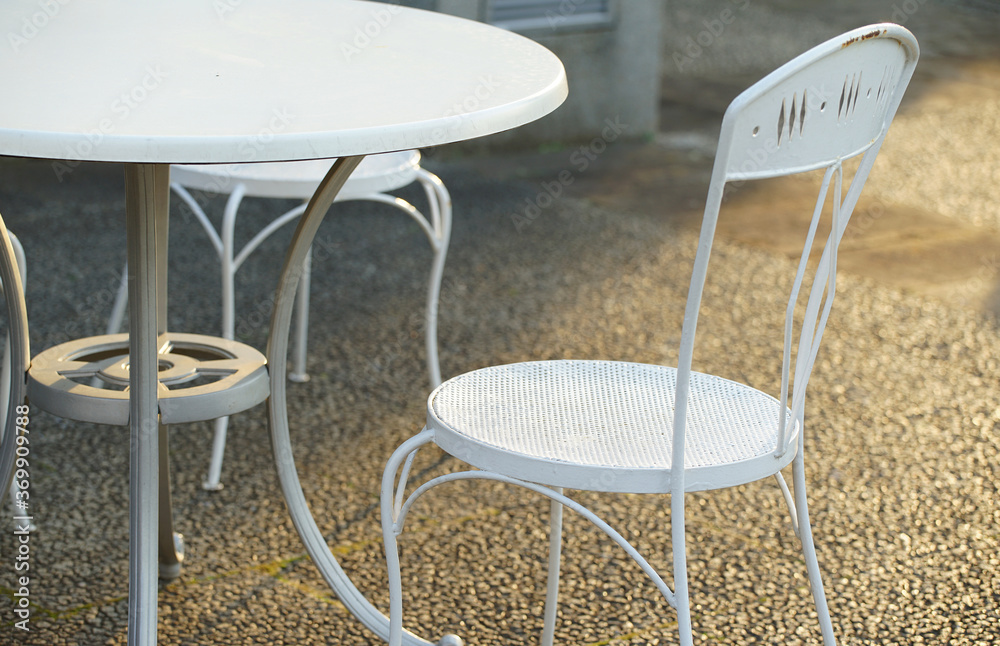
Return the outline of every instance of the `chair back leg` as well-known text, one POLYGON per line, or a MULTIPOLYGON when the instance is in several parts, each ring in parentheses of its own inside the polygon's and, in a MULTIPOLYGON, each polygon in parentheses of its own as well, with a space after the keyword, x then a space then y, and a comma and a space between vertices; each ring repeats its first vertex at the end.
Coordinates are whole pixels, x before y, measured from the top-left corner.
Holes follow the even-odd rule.
POLYGON ((217 491, 223 488, 221 481, 221 472, 226 442, 229 417, 220 417, 215 420, 214 428, 212 454, 208 471, 205 479, 202 484, 203 489, 210 491, 217 491))
POLYGON ((120 332, 124 319, 125 311, 127 307, 128 287, 127 272, 127 263, 123 268, 118 288, 115 299, 106 329, 106 334, 115 334, 120 332))
POLYGON ((825 646, 835 646, 836 642, 833 630, 812 535, 808 513, 803 452, 800 450, 793 463, 793 481, 798 532, 807 568, 811 591, 816 607, 823 640, 825 646))
MULTIPOLYGON (((563 505, 553 498, 550 502, 550 532, 549 559, 543 629, 541 640, 541 646, 552 646, 553 642, 558 606, 558 594, 561 558, 563 505)), ((557 493, 562 494, 563 488, 553 488, 557 493)))
POLYGON ((294 348, 291 367, 287 376, 289 380, 298 383, 305 383, 310 379, 307 370, 307 349, 311 279, 312 251, 310 247, 302 266, 302 275, 297 289, 296 300, 297 311, 296 318, 294 348))
POLYGON ((174 580, 180 575, 181 567, 184 557, 184 549, 183 536, 174 531, 170 477, 169 454, 169 427, 161 423, 158 428, 159 456, 159 474, 158 489, 159 493, 158 512, 158 542, 159 564, 159 578, 166 581, 174 580))
POLYGON ((685 509, 685 493, 675 491, 671 496, 671 533, 674 575, 674 592, 675 608, 677 613, 680 642, 682 646, 693 646, 693 636, 687 575, 685 509))

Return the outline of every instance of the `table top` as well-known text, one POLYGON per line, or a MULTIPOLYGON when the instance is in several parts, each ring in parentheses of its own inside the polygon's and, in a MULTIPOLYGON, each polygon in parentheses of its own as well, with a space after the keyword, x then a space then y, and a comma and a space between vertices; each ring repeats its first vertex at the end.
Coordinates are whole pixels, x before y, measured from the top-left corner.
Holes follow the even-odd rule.
POLYGON ((51 159, 150 163, 247 162, 324 158, 418 148, 484 136, 530 122, 554 110, 567 96, 565 73, 558 57, 531 40, 490 26, 442 14, 355 0, 175 0, 171 1, 91 0, 84 2, 8 0, 0 5, 0 33, 6 34, 0 65, 0 154, 51 159))

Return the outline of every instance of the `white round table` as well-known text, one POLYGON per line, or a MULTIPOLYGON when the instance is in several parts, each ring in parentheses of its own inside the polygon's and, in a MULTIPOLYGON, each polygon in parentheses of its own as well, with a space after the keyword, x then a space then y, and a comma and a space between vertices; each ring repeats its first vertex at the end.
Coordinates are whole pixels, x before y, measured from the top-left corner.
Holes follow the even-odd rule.
POLYGON ((153 644, 156 640, 158 465, 157 336, 166 333, 166 247, 169 165, 173 163, 228 163, 341 157, 304 213, 286 260, 275 305, 268 351, 272 432, 277 466, 295 524, 323 574, 355 615, 378 634, 388 634, 385 619, 349 582, 326 547, 302 497, 287 440, 284 399, 285 349, 298 268, 333 197, 363 155, 438 145, 487 135, 530 122, 556 109, 568 90, 562 65, 552 53, 530 40, 483 24, 387 4, 342 0, 177 0, 167 3, 102 0, 74 3, 9 0, 0 5, 0 28, 8 47, 0 58, 0 155, 53 159, 56 174, 71 172, 80 161, 125 162, 130 324, 130 521, 129 644, 153 644))

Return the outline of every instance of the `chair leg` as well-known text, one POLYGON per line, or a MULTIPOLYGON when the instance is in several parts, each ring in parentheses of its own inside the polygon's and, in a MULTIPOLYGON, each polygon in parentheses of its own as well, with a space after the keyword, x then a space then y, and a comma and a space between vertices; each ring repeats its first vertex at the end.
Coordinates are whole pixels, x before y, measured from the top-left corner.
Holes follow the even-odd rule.
MULTIPOLYGON (((388 642, 389 646, 401 646, 404 633, 408 639, 408 643, 427 643, 410 633, 404 632, 402 622, 402 585, 397 536, 402 531, 407 480, 413 459, 420 447, 433 441, 433 433, 426 430, 406 441, 395 450, 388 460, 382 477, 380 503, 381 520, 388 573, 390 604, 388 642)), ((446 634, 437 642, 437 646, 464 646, 464 641, 455 634, 446 634)), ((413 495, 419 495, 421 487, 413 495)))
POLYGON ((388 574, 390 601, 388 646, 401 646, 403 632, 402 623, 402 591, 401 570, 398 549, 396 521, 399 507, 405 494, 405 484, 410 458, 422 445, 430 441, 431 433, 425 432, 405 442, 395 450, 388 460, 382 479, 380 501, 381 521, 388 574), (398 491, 395 485, 397 474, 400 480, 398 491), (403 472, 399 473, 400 467, 405 464, 403 472))
POLYGON ((182 535, 174 531, 169 465, 168 426, 160 424, 159 429, 159 480, 158 531, 159 575, 161 579, 169 581, 179 577, 184 554, 183 539, 182 535))
MULTIPOLYGON (((228 247, 222 252, 223 336, 229 339, 234 339, 234 327, 233 264, 232 237, 230 233, 228 247), (225 258, 230 259, 227 264, 225 258)), ((204 489, 214 491, 222 488, 220 481, 228 422, 228 418, 220 418, 215 421, 215 430, 212 454, 208 473, 202 485, 204 489)), ((106 334, 113 334, 119 332, 123 323, 125 310, 127 306, 127 274, 128 270, 127 265, 123 269, 122 276, 106 329, 106 334)), ((90 384, 94 387, 102 387, 102 382, 96 376, 90 384)))
POLYGON ((434 256, 429 279, 425 313, 425 343, 428 372, 432 389, 441 384, 441 374, 438 356, 437 331, 438 306, 444 267, 451 231, 452 211, 450 195, 439 178, 423 169, 417 169, 417 179, 423 188, 430 207, 430 217, 426 217, 409 202, 386 194, 376 193, 360 199, 383 203, 398 208, 411 217, 421 228, 431 245, 434 256))
POLYGON ((311 280, 311 272, 312 252, 311 247, 306 255, 302 268, 302 272, 296 294, 297 316, 295 331, 295 346, 291 368, 287 376, 289 380, 298 383, 308 382, 309 378, 306 367, 307 363, 307 345, 311 280))
MULTIPOLYGON (((128 305, 127 277, 128 273, 128 267, 126 263, 122 271, 121 277, 106 329, 104 334, 115 334, 120 332, 124 318, 125 312, 128 305)), ((96 388, 103 388, 105 384, 99 377, 96 376, 91 379, 90 386, 96 388)))
POLYGON ((221 481, 221 471, 224 455, 229 417, 222 417, 215 420, 212 452, 209 469, 206 478, 202 484, 203 489, 210 491, 217 491, 223 488, 221 481))
POLYGON ((801 449, 793 462, 794 496, 799 534, 809 577, 811 591, 816 607, 823 638, 824 646, 836 646, 836 640, 834 635, 814 544, 808 513, 803 459, 801 449))
MULTIPOLYGON (((430 479, 419 486, 406 499, 405 486, 413 455, 419 447, 433 441, 433 432, 426 430, 411 438, 397 449, 390 458, 383 475, 380 501, 382 526, 390 573, 390 604, 394 594, 400 595, 401 587, 396 537, 402 530, 407 515, 415 499, 438 485, 459 480, 490 480, 519 486, 547 497, 555 503, 578 513, 602 531, 629 555, 647 575, 672 607, 678 608, 682 633, 682 645, 692 645, 690 614, 687 604, 687 589, 683 589, 683 606, 678 603, 677 595, 667 585, 659 574, 639 552, 616 530, 590 510, 563 494, 561 490, 496 473, 476 469, 445 474, 430 479), (397 473, 405 460, 405 465, 398 478, 399 484, 393 496, 393 488, 397 473)), ((683 504, 672 506, 672 511, 680 514, 680 521, 674 525, 673 534, 675 541, 675 562, 679 561, 679 569, 675 576, 680 585, 686 586, 686 571, 683 548, 683 504)), ((447 635, 439 642, 439 646, 459 644, 459 637, 447 635)), ((558 573, 552 565, 559 562, 550 558, 550 581, 557 579, 558 573)), ((391 606, 394 612, 401 612, 401 602, 391 606)), ((562 516, 557 510, 552 519, 553 523, 562 516)), ((561 536, 561 532, 552 531, 549 536, 561 536)), ((547 607, 556 608, 554 602, 547 607)))
POLYGON ((423 188, 430 205, 431 217, 430 225, 433 232, 432 246, 434 255, 428 286, 426 309, 426 353, 429 377, 432 389, 441 384, 441 374, 438 351, 437 322, 441 287, 445 262, 449 245, 452 222, 452 208, 450 195, 444 185, 438 177, 421 169, 417 177, 423 188))
POLYGON ((681 492, 676 492, 671 495, 671 531, 674 574, 674 591, 680 640, 681 646, 693 646, 693 632, 690 611, 690 605, 686 564, 685 503, 685 494, 681 492))
MULTIPOLYGON (((552 646, 554 638, 555 624, 557 619, 559 578, 560 572, 563 505, 554 499, 550 501, 550 536, 549 561, 543 630, 541 641, 541 646, 552 646)), ((564 493, 562 488, 554 488, 560 494, 564 493)))
MULTIPOLYGON (((219 245, 221 288, 221 302, 222 338, 233 340, 235 336, 235 275, 237 268, 234 258, 235 252, 234 235, 236 216, 245 190, 241 184, 236 187, 227 201, 219 238, 219 245)), ((208 473, 202 484, 204 490, 217 491, 222 489, 221 472, 226 442, 229 417, 215 419, 212 451, 208 473)))
POLYGON ((128 305, 127 300, 128 293, 127 290, 127 263, 122 271, 121 278, 106 330, 106 334, 114 334, 120 332, 124 318, 125 311, 128 305))
POLYGON ((445 258, 447 250, 445 243, 434 250, 434 258, 430 275, 426 309, 426 338, 425 342, 428 372, 432 390, 441 384, 441 373, 438 352, 438 345, 437 324, 439 299, 445 258))
MULTIPOLYGON (((386 555, 390 598, 389 621, 389 635, 388 642, 389 646, 400 646, 402 639, 402 589, 401 574, 397 540, 397 536, 392 526, 391 519, 386 519, 386 514, 383 510, 383 517, 382 521, 383 527, 384 547, 386 555)), ((391 492, 388 498, 383 497, 383 507, 387 500, 391 501, 391 492)))

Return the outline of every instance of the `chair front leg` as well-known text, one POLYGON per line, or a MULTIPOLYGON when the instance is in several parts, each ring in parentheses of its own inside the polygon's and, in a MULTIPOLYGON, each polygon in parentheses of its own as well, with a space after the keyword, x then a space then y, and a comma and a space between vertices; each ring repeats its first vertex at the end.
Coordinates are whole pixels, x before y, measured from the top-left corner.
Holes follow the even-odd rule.
POLYGON ((402 524, 397 522, 401 507, 405 499, 405 487, 410 465, 414 456, 420 447, 432 441, 434 433, 425 430, 401 445, 392 455, 388 461, 382 479, 380 503, 382 529, 387 563, 390 599, 389 626, 389 646, 401 646, 403 634, 402 623, 402 591, 401 572, 397 539, 402 530, 402 524), (399 483, 397 487, 397 474, 399 483))

